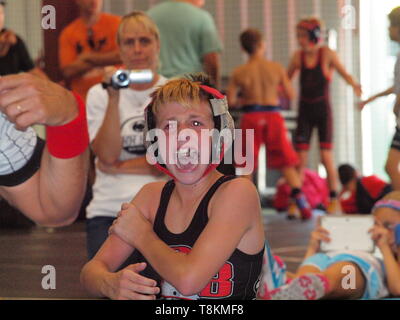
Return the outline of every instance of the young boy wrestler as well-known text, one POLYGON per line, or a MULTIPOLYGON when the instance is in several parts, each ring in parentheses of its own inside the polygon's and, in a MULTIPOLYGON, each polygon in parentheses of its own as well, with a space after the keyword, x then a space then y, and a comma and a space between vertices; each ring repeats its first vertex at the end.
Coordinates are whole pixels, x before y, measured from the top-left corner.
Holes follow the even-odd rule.
MULTIPOLYGON (((265 59, 265 44, 261 33, 255 29, 249 29, 240 34, 240 39, 242 47, 249 57, 247 63, 236 68, 232 73, 227 92, 230 107, 242 107, 244 114, 241 121, 241 128, 244 132, 248 129, 254 129, 254 158, 255 168, 257 168, 259 149, 262 143, 266 145, 268 167, 280 169, 286 180, 292 189, 291 197, 299 209, 303 219, 309 219, 312 215, 310 207, 305 197, 301 191, 301 179, 295 167, 299 162, 298 158, 288 137, 283 118, 280 113, 279 98, 280 88, 287 99, 293 99, 294 92, 284 68, 278 63, 265 59), (239 92, 241 96, 240 103, 238 97, 239 92)), ((293 206, 290 207, 289 216, 293 215, 293 206)), ((249 143, 243 134, 243 144, 249 143)))
POLYGON ((295 52, 288 68, 288 75, 291 80, 296 72, 300 70, 300 97, 298 113, 297 127, 295 135, 295 146, 298 151, 300 158, 300 169, 306 167, 308 156, 309 145, 312 133, 314 127, 318 129, 318 133, 320 145, 320 155, 322 163, 326 169, 328 185, 330 190, 330 203, 327 210, 329 214, 339 211, 339 202, 337 198, 337 185, 338 181, 336 168, 333 160, 332 143, 333 134, 332 115, 332 111, 330 103, 330 83, 333 76, 333 72, 336 70, 348 84, 352 86, 355 94, 359 97, 361 94, 361 87, 347 72, 339 59, 337 54, 327 46, 321 44, 321 22, 315 18, 302 19, 298 24, 296 29, 298 42, 301 49, 295 52))
POLYGON ((297 299, 301 300, 328 299, 379 299, 388 295, 395 296, 400 296, 400 237, 394 233, 400 228, 400 192, 396 191, 388 194, 381 200, 376 203, 372 211, 375 219, 375 225, 370 231, 371 237, 382 254, 383 259, 377 258, 371 253, 359 251, 351 251, 318 253, 322 241, 329 242, 330 240, 328 231, 319 226, 312 232, 305 260, 299 268, 291 282, 266 294, 264 298, 278 300, 297 299), (354 270, 354 287, 343 287, 343 278, 349 275, 349 270, 354 270))
MULTIPOLYGON (((153 299, 160 293, 161 298, 202 299, 254 299, 261 272, 265 242, 259 197, 253 184, 247 179, 224 176, 215 170, 217 164, 204 163, 200 160, 205 153, 209 155, 211 147, 216 145, 201 135, 202 130, 223 129, 233 129, 225 97, 216 90, 208 86, 202 76, 169 80, 154 92, 146 114, 146 124, 150 135, 151 129, 157 128, 165 134, 167 145, 160 143, 157 167, 174 178, 168 182, 147 183, 129 204, 124 204, 118 218, 110 229, 110 235, 95 257, 84 266, 81 275, 81 282, 88 291, 97 296, 105 296, 115 299, 153 299), (138 252, 138 264, 132 265, 118 272, 114 272, 133 251, 138 252), (185 130, 198 138, 198 143, 179 138, 185 130), (171 147, 176 141, 177 147, 175 151, 171 147)), ((159 135, 157 142, 162 140, 159 135)))

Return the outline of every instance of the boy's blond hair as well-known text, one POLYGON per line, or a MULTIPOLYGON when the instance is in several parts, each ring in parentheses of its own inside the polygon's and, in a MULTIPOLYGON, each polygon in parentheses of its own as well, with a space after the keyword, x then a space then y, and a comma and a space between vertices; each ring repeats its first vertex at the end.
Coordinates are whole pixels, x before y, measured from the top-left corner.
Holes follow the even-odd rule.
POLYGON ((177 103, 187 108, 191 108, 195 105, 197 105, 201 102, 210 100, 210 95, 202 90, 201 91, 200 85, 204 84, 208 80, 204 74, 197 74, 193 76, 187 76, 180 78, 174 78, 170 80, 165 84, 159 87, 151 94, 152 102, 152 111, 156 116, 160 109, 160 106, 171 103, 177 103))
POLYGON ((132 22, 143 28, 145 30, 155 36, 156 40, 159 41, 160 37, 158 28, 154 21, 145 13, 141 11, 134 11, 124 16, 123 16, 118 28, 117 35, 117 40, 118 44, 120 44, 122 32, 124 27, 128 22, 132 22))

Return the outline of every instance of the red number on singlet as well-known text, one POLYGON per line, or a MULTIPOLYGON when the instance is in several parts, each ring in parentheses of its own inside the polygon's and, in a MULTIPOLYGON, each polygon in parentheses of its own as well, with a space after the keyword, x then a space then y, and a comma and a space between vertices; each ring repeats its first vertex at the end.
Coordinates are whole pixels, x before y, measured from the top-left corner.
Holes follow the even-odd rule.
MULTIPOLYGON (((234 284, 232 278, 233 280, 233 266, 230 262, 226 262, 216 275, 215 275, 203 290, 199 293, 199 297, 208 298, 226 298, 231 296, 233 292, 233 288, 234 284)), ((189 253, 192 249, 188 246, 172 246, 170 247, 179 252, 185 253, 189 253)))
POLYGON ((231 296, 233 292, 233 280, 232 282, 233 274, 233 267, 230 262, 226 262, 216 275, 215 275, 203 290, 199 293, 199 297, 210 298, 225 298, 231 296))

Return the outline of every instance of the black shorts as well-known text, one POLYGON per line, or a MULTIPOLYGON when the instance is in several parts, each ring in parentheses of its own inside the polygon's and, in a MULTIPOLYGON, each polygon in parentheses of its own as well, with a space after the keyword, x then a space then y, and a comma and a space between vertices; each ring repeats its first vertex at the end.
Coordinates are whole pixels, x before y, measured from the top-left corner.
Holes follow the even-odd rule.
POLYGON ((392 141, 391 148, 396 150, 400 151, 400 128, 396 127, 396 130, 392 141))
POLYGON ((320 149, 325 149, 329 150, 332 149, 333 131, 332 113, 329 101, 323 99, 314 103, 300 101, 299 112, 297 120, 297 127, 294 138, 295 146, 297 150, 308 150, 310 145, 311 136, 314 128, 317 128, 319 137, 320 149))

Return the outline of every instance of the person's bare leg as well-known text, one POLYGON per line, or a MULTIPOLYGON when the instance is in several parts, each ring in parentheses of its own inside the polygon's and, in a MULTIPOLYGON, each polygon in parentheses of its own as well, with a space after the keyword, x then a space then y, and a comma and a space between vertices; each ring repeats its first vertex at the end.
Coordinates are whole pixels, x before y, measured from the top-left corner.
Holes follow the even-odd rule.
POLYGON ((327 173, 327 180, 330 192, 331 191, 337 191, 338 181, 338 175, 337 170, 335 166, 332 150, 329 150, 323 149, 320 151, 321 161, 325 168, 327 173))
POLYGON ((302 185, 301 181, 300 176, 296 169, 293 167, 285 167, 281 169, 281 172, 287 182, 292 189, 295 188, 299 188, 300 190, 302 185))
POLYGON ((300 176, 300 180, 303 181, 304 177, 304 169, 307 168, 308 164, 308 151, 306 150, 300 150, 296 153, 298 153, 299 159, 299 164, 297 168, 298 171, 300 176))
POLYGON ((292 200, 292 204, 289 206, 288 213, 288 218, 291 219, 295 217, 297 209, 299 209, 303 219, 310 219, 312 216, 311 208, 308 203, 307 200, 301 190, 302 184, 298 171, 293 167, 285 167, 280 170, 282 174, 291 188, 292 190, 291 196, 292 200))
POLYGON ((385 167, 385 169, 389 176, 390 177, 392 186, 394 190, 400 190, 400 171, 399 167, 400 161, 400 151, 395 149, 391 148, 389 152, 385 167))
POLYGON ((327 213, 336 213, 340 212, 340 207, 339 202, 337 198, 338 179, 338 175, 334 160, 333 154, 332 150, 321 149, 320 153, 321 161, 325 168, 327 173, 327 179, 329 190, 331 194, 330 197, 330 202, 327 209, 327 213), (331 196, 333 192, 334 196, 331 196))

